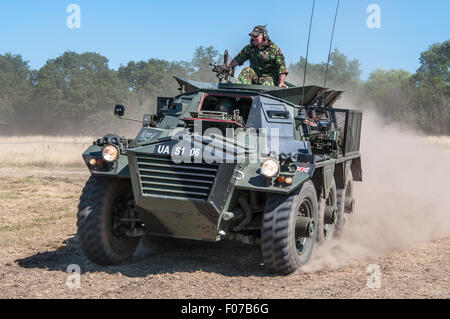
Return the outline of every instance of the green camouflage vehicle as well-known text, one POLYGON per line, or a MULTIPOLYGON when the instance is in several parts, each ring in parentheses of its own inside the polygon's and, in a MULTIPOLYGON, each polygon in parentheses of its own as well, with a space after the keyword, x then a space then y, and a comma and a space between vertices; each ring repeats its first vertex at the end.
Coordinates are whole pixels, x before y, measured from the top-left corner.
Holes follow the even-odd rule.
MULTIPOLYGON (((287 88, 234 84, 227 81, 223 83, 207 83, 191 81, 175 77, 181 92, 178 96, 157 98, 157 114, 143 116, 141 131, 132 139, 110 133, 97 140, 82 155, 91 173, 80 198, 77 224, 79 241, 84 254, 93 262, 100 265, 109 265, 123 262, 132 256, 142 236, 151 235, 208 241, 217 241, 227 239, 260 245, 265 266, 272 271, 284 274, 293 273, 309 260, 315 244, 335 238, 343 229, 354 208, 353 181, 362 181, 361 161, 359 150, 362 113, 356 110, 338 109, 332 107, 342 92, 316 86, 298 87, 289 84, 287 88)), ((214 66, 219 78, 227 78, 229 72, 222 66, 214 66)), ((122 105, 116 105, 115 114, 122 118, 125 109, 122 105)))

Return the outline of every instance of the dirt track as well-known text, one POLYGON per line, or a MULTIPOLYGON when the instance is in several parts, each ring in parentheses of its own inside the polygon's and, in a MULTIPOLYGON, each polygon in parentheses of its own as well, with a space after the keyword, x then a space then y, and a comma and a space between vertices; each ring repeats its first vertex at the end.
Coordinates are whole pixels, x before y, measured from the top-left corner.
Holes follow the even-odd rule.
POLYGON ((261 264, 261 256, 258 248, 229 242, 209 243, 145 238, 132 260, 124 265, 111 267, 99 267, 89 262, 80 252, 76 236, 75 215, 81 189, 88 175, 85 170, 73 170, 69 176, 58 171, 38 169, 30 170, 2 168, 0 172, 2 181, 0 191, 0 298, 415 298, 450 298, 450 237, 418 244, 407 249, 392 251, 375 256, 352 259, 334 270, 296 273, 287 277, 269 275, 261 264), (371 264, 378 264, 381 270, 381 289, 367 288, 367 267, 371 264), (69 264, 78 264, 82 271, 80 288, 68 288, 65 283, 68 277, 67 268, 69 264))

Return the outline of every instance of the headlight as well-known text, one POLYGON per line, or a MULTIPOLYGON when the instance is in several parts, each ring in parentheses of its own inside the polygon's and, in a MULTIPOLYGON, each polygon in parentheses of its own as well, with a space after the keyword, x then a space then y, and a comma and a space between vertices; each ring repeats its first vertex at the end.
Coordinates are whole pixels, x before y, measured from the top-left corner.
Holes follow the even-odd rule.
POLYGON ((102 155, 105 161, 110 162, 111 162, 115 161, 118 157, 119 153, 118 148, 112 145, 107 145, 109 146, 104 147, 102 151, 102 155))
POLYGON ((279 171, 279 164, 276 160, 272 159, 266 159, 261 166, 261 174, 269 178, 271 178, 277 175, 279 171))

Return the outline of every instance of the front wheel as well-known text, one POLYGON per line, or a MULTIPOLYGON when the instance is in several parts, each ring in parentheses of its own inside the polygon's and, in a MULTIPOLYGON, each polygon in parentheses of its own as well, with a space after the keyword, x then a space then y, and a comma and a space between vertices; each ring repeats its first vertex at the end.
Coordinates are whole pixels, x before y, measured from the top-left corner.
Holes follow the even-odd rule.
POLYGON ((267 199, 262 226, 262 235, 261 245, 264 264, 269 270, 284 274, 290 274, 297 270, 308 261, 312 253, 317 236, 318 218, 317 194, 314 185, 311 181, 307 181, 297 190, 292 194, 288 196, 272 195, 267 199))
POLYGON ((140 238, 136 237, 130 237, 125 234, 126 228, 119 220, 128 216, 129 212, 135 208, 129 205, 133 202, 133 196, 130 182, 113 178, 91 176, 83 189, 78 208, 77 221, 78 228, 77 232, 81 248, 85 255, 93 262, 100 265, 110 265, 117 264, 130 258, 133 254, 139 242, 140 238))

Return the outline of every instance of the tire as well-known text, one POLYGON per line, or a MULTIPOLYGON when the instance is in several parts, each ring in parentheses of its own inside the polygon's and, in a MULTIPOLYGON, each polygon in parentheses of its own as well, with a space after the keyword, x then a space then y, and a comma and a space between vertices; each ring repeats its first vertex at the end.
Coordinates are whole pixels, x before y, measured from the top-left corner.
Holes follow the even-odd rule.
POLYGON ((78 208, 77 221, 77 233, 80 245, 83 252, 89 260, 99 265, 112 265, 120 263, 130 258, 134 253, 139 242, 140 238, 136 237, 129 237, 122 231, 113 226, 113 220, 118 218, 117 214, 122 214, 127 209, 129 200, 133 198, 131 186, 130 182, 113 178, 91 176, 86 183, 81 196, 78 208))
POLYGON ((271 271, 283 274, 290 274, 297 270, 308 261, 312 253, 317 234, 318 216, 317 194, 314 185, 312 181, 308 181, 292 194, 288 196, 274 195, 270 195, 266 203, 262 226, 261 241, 261 246, 264 265, 271 271), (298 241, 300 236, 296 236, 296 222, 302 212, 310 217, 314 225, 313 230, 310 234, 309 238, 304 237, 298 241), (299 244, 303 241, 303 245, 299 244))
POLYGON ((337 207, 337 193, 336 184, 334 178, 333 178, 330 190, 327 199, 322 201, 320 199, 318 203, 319 219, 319 226, 317 238, 318 242, 321 243, 332 240, 335 236, 337 223, 339 219, 339 211, 337 207), (335 210, 336 215, 334 224, 326 224, 324 215, 326 206, 335 206, 336 212, 335 210), (323 203, 325 207, 322 207, 322 203, 323 203))
POLYGON ((350 211, 346 210, 345 206, 345 202, 347 198, 353 198, 353 176, 350 170, 346 181, 345 188, 341 189, 337 189, 337 196, 338 218, 336 228, 336 235, 341 235, 348 226, 354 209, 353 206, 350 211))

